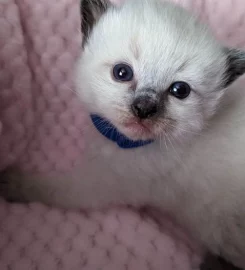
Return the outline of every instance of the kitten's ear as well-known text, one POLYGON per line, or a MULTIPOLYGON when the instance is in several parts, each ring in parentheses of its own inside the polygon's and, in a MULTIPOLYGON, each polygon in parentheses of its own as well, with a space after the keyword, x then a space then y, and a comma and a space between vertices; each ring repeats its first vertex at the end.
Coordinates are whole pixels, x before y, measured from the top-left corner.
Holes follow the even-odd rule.
POLYGON ((225 87, 229 86, 232 83, 242 75, 245 73, 245 52, 241 50, 237 49, 231 49, 225 48, 225 52, 227 56, 227 67, 225 77, 225 87))
POLYGON ((112 4, 107 0, 81 0, 81 29, 84 37, 83 38, 83 44, 86 43, 86 42, 93 27, 96 23, 107 10, 112 4))

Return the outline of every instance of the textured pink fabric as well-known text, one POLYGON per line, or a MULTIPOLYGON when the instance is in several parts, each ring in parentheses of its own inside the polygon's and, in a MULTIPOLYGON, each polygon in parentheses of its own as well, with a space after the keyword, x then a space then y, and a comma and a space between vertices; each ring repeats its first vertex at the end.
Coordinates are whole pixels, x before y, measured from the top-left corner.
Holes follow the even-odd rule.
POLYGON ((83 269, 90 270, 127 270, 175 270, 185 270, 198 269, 200 261, 196 248, 188 244, 180 230, 168 218, 161 227, 161 231, 150 219, 141 217, 136 212, 125 209, 91 213, 87 214, 80 212, 65 212, 49 208, 36 204, 27 206, 19 205, 10 205, 1 201, 0 208, 0 260, 1 270, 79 270, 83 269))
POLYGON ((0 169, 17 162, 18 166, 26 170, 38 172, 48 172, 52 170, 62 170, 72 168, 78 159, 81 159, 83 146, 82 126, 85 126, 84 122, 83 111, 73 91, 73 73, 74 63, 80 50, 81 36, 79 29, 80 21, 79 0, 42 0, 38 1, 24 0, 11 1, 0 1, 0 77, 1 90, 0 95, 1 105, 0 114, 2 123, 0 149, 0 169))
MULTIPOLYGON (((75 61, 80 49, 81 39, 80 35, 79 0, 0 0, 0 166, 1 170, 10 165, 27 172, 37 172, 46 174, 52 171, 66 171, 74 169, 77 160, 83 159, 83 130, 86 126, 85 114, 74 92, 73 81, 73 70, 75 61)), ((120 209, 107 212, 85 214, 59 211, 34 204, 25 206, 6 204, 3 200, 0 204, 0 269, 17 270, 39 269, 52 270, 65 269, 69 270, 82 269, 130 269, 135 270, 142 269, 170 270, 175 269, 186 270, 197 269, 200 261, 198 248, 190 249, 187 237, 180 237, 181 229, 175 226, 167 217, 163 217, 161 230, 152 222, 133 211, 120 209)), ((245 0, 172 0, 192 10, 211 25, 216 35, 226 44, 241 47, 245 46, 245 0)))

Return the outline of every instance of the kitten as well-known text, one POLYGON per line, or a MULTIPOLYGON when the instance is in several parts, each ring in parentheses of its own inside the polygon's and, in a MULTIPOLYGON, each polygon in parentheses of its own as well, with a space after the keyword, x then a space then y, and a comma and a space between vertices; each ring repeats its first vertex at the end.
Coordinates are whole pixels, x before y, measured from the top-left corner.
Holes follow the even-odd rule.
POLYGON ((86 158, 76 171, 70 174, 46 178, 37 175, 20 177, 17 172, 6 176, 9 183, 2 189, 6 196, 13 199, 38 200, 46 203, 63 207, 76 207, 97 208, 120 204, 128 204, 138 207, 150 205, 171 213, 200 241, 212 252, 228 259, 238 266, 245 268, 245 168, 245 96, 243 91, 233 82, 245 72, 245 53, 239 50, 225 48, 215 39, 206 26, 199 22, 185 10, 170 3, 153 0, 129 0, 120 6, 114 6, 103 0, 82 0, 82 29, 84 36, 83 51, 77 65, 76 82, 78 95, 86 106, 90 125, 84 130, 87 137, 86 158))

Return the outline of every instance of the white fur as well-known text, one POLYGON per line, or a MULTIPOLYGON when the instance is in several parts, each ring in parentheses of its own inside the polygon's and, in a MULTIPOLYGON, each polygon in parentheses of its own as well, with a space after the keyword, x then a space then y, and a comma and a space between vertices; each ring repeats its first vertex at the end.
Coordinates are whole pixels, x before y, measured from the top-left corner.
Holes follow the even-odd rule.
POLYGON ((162 5, 155 1, 131 0, 121 9, 110 10, 96 25, 81 57, 78 63, 77 82, 77 90, 91 113, 98 113, 108 119, 119 129, 132 139, 145 139, 150 136, 124 128, 123 123, 132 116, 129 107, 130 103, 141 88, 150 87, 164 92, 172 82, 180 80, 188 82, 194 88, 187 100, 179 100, 169 95, 166 105, 166 114, 158 119, 152 129, 152 137, 156 140, 152 144, 137 149, 123 150, 100 135, 91 124, 86 129, 87 146, 85 156, 81 166, 73 173, 49 179, 35 176, 15 179, 12 189, 18 186, 18 194, 29 200, 39 200, 46 203, 66 207, 102 207, 115 204, 130 204, 135 206, 150 205, 172 213, 182 223, 210 250, 227 258, 240 267, 245 267, 245 112, 245 93, 234 84, 219 102, 225 91, 220 87, 225 69, 226 59, 221 47, 203 25, 197 23, 188 13, 168 3, 162 5), (133 66, 137 80, 137 89, 135 94, 126 83, 118 83, 111 78, 111 66, 120 61, 126 62, 133 66), (139 57, 135 57, 131 49, 132 44, 137 46, 139 57), (166 117, 173 119, 169 127, 165 122, 166 117), (187 63, 185 67, 177 71, 183 63, 187 63))

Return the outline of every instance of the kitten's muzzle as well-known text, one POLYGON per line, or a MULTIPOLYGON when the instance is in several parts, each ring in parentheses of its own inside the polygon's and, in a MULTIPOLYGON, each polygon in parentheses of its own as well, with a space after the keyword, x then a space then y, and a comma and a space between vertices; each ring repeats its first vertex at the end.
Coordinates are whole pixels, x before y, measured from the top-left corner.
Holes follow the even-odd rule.
POLYGON ((144 120, 142 119, 146 119, 151 118, 157 114, 158 110, 158 102, 156 98, 156 97, 148 95, 141 95, 137 97, 136 97, 131 106, 131 109, 134 115, 138 118, 144 120))

